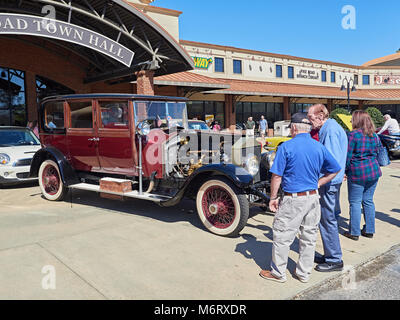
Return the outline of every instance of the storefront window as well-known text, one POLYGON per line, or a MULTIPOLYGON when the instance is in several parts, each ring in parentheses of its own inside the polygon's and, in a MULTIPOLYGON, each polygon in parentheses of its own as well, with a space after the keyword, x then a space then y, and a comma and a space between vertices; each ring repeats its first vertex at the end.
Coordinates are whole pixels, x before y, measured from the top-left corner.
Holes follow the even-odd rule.
POLYGON ((275 103, 267 103, 267 109, 266 118, 268 122, 269 126, 269 127, 273 126, 273 122, 275 121, 279 121, 275 118, 275 103))
POLYGON ((253 119, 257 121, 260 120, 262 115, 264 115, 266 118, 266 104, 264 103, 258 103, 254 102, 253 104, 252 102, 252 115, 253 119))
POLYGON ((194 119, 206 121, 206 117, 212 116, 214 120, 218 120, 222 128, 223 128, 225 124, 224 110, 225 102, 209 101, 190 101, 187 103, 188 109, 188 116, 189 120, 194 119))
POLYGON ((375 107, 379 109, 383 115, 387 114, 387 113, 391 115, 391 117, 393 117, 400 121, 400 104, 391 104, 387 105, 376 105, 375 107))
POLYGON ((36 82, 37 100, 39 101, 44 98, 46 97, 60 95, 70 94, 74 94, 75 92, 67 87, 61 84, 54 81, 41 76, 36 76, 36 82))
POLYGON ((25 126, 26 124, 26 108, 25 85, 25 73, 22 71, 14 69, 0 67, 0 125, 25 126))
POLYGON ((251 102, 243 102, 243 121, 244 123, 247 122, 248 119, 251 115, 252 117, 252 106, 251 102))
POLYGON ((213 115, 215 113, 214 106, 214 102, 212 101, 204 101, 205 110, 205 114, 208 115, 213 115))
POLYGON ((290 111, 293 116, 294 113, 303 112, 308 112, 309 107, 313 106, 312 105, 312 104, 294 103, 293 102, 290 106, 290 111))
POLYGON ((218 120, 221 127, 224 127, 225 125, 224 118, 225 120, 224 113, 224 106, 225 106, 224 102, 215 102, 215 119, 218 120))
POLYGON ((268 122, 268 126, 273 129, 273 123, 277 121, 281 121, 283 118, 283 103, 276 103, 268 102, 270 103, 262 102, 238 102, 235 107, 236 113, 236 124, 242 124, 247 122, 248 117, 252 116, 254 121, 259 122, 262 115, 265 117, 268 122))

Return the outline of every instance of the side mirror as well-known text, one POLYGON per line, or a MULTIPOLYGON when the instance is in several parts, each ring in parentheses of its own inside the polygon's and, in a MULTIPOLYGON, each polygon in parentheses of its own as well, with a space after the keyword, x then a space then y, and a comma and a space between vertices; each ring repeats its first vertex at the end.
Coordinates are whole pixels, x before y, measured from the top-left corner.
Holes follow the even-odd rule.
POLYGON ((149 134, 150 132, 150 124, 145 120, 139 123, 136 128, 137 132, 140 136, 145 136, 149 134))

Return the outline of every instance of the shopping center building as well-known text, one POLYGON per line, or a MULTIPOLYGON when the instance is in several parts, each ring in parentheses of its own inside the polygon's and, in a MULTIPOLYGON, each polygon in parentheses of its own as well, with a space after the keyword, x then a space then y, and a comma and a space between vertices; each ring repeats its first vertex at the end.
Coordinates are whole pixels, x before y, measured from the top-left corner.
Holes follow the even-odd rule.
POLYGON ((400 119, 400 52, 370 61, 360 66, 298 57, 227 46, 195 42, 196 39, 184 40, 179 38, 179 19, 183 12, 154 6, 151 0, 110 1, 98 0, 76 0, 70 5, 60 0, 27 0, 22 2, 0 2, 0 114, 0 125, 24 125, 26 121, 36 119, 37 102, 44 96, 67 93, 112 92, 183 96, 189 98, 188 117, 201 119, 212 118, 219 120, 225 127, 234 128, 237 123, 243 123, 251 115, 256 121, 264 114, 271 127, 274 121, 289 119, 294 112, 306 110, 313 103, 323 103, 331 110, 337 107, 348 107, 348 92, 340 88, 349 81, 357 90, 350 92, 350 108, 354 110, 371 106, 377 107, 384 113, 390 110, 400 119), (55 7, 55 20, 43 18, 43 6, 55 7))

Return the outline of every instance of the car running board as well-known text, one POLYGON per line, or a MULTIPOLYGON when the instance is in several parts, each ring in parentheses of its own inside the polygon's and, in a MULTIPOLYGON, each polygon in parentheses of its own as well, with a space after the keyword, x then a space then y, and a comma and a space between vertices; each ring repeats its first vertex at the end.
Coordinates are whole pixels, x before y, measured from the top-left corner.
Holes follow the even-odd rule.
POLYGON ((141 194, 137 191, 136 190, 128 192, 123 193, 108 191, 100 190, 100 186, 98 185, 91 184, 85 183, 78 183, 80 184, 76 184, 68 186, 68 188, 95 192, 109 194, 138 199, 151 201, 156 202, 160 202, 169 200, 171 197, 160 195, 153 194, 144 192, 141 194))

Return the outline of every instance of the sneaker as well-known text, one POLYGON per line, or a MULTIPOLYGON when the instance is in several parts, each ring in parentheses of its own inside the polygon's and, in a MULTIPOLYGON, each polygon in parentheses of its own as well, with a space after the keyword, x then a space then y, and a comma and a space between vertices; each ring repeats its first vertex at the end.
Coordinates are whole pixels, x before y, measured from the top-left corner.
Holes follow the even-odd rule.
POLYGON ((344 266, 343 261, 339 262, 341 263, 329 263, 327 262, 322 264, 318 264, 315 268, 316 271, 323 272, 342 271, 344 266))
POLYGON ((267 280, 270 280, 282 283, 286 282, 286 279, 276 277, 273 275, 272 275, 271 271, 267 270, 261 270, 261 272, 259 274, 261 277, 267 280))
POLYGON ((295 273, 295 277, 301 282, 304 283, 308 283, 309 279, 305 279, 300 277, 295 273))

